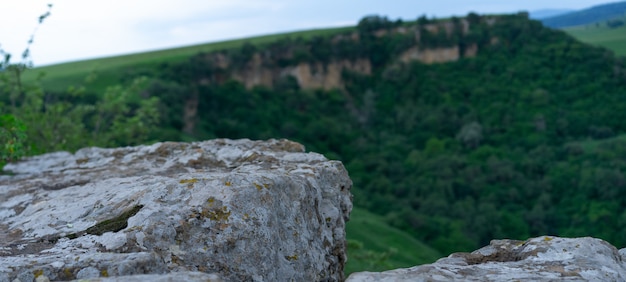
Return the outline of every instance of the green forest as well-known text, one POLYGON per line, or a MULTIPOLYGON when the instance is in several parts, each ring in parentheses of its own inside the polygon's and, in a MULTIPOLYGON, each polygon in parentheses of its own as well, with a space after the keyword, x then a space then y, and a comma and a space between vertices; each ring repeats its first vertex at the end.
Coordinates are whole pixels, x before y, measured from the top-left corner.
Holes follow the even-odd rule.
POLYGON ((231 69, 241 68, 257 53, 269 54, 275 67, 307 62, 367 59, 372 63, 371 75, 344 70, 341 77, 345 87, 329 90, 300 88, 294 77, 283 77, 271 87, 247 87, 239 81, 228 79, 224 69, 211 64, 204 53, 183 60, 127 68, 117 85, 105 88, 73 87, 70 92, 46 91, 36 82, 32 89, 17 84, 6 68, 0 87, 0 112, 5 112, 0 144, 6 144, 2 157, 6 162, 16 159, 16 152, 32 154, 56 150, 75 150, 84 146, 119 146, 164 141, 187 141, 217 138, 286 138, 302 143, 309 150, 343 162, 353 181, 354 206, 377 215, 392 226, 405 231, 442 254, 474 250, 497 238, 525 239, 541 235, 600 237, 621 248, 626 244, 626 150, 626 60, 605 49, 581 43, 564 32, 550 29, 524 14, 489 16, 470 14, 465 19, 448 19, 455 27, 452 33, 431 32, 424 27, 435 21, 422 17, 413 23, 373 16, 364 18, 355 29, 338 32, 359 32, 359 41, 333 40, 335 35, 284 37, 265 44, 248 43, 218 52, 231 58, 231 69), (479 46, 477 55, 446 63, 398 62, 397 55, 416 45, 414 34, 390 32, 400 26, 420 26, 420 48, 479 46), (197 114, 193 131, 185 130, 184 102, 197 99, 197 114), (469 30, 464 33, 462 22, 469 22, 469 30), (391 31, 376 36, 379 30, 391 31))

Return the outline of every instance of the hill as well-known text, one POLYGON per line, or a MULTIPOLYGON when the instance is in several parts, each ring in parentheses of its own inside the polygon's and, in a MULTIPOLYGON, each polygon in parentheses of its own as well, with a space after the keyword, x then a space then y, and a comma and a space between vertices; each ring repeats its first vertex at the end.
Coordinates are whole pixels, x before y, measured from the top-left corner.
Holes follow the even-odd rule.
POLYGON ((256 37, 212 43, 203 44, 149 52, 72 62, 39 67, 30 72, 25 73, 23 80, 32 82, 38 77, 39 73, 47 74, 42 80, 43 85, 50 91, 65 91, 69 85, 82 85, 88 73, 97 73, 97 77, 89 86, 95 89, 101 90, 122 80, 127 75, 129 70, 140 68, 145 69, 153 69, 166 62, 178 62, 185 61, 190 57, 202 52, 210 52, 239 47, 246 42, 252 44, 263 45, 284 38, 290 37, 309 38, 339 33, 346 30, 352 30, 354 27, 339 27, 341 28, 318 29, 260 36, 256 37))
POLYGON ((368 271, 381 271, 399 268, 404 268, 433 262, 441 257, 440 253, 421 242, 405 232, 388 225, 383 217, 371 213, 361 208, 355 207, 352 211, 350 220, 346 226, 348 242, 348 254, 349 258, 346 268, 346 278, 351 272, 368 271))
MULTIPOLYGON (((621 137, 626 133, 626 102, 626 62, 604 49, 583 44, 562 31, 550 29, 520 13, 515 15, 483 16, 470 13, 467 17, 437 21, 421 18, 415 22, 405 23, 380 17, 366 17, 354 28, 309 38, 285 37, 266 43, 243 42, 235 47, 159 63, 149 62, 111 69, 111 79, 126 86, 136 76, 146 76, 149 82, 138 99, 158 98, 159 129, 138 135, 145 140, 193 140, 219 137, 260 139, 287 138, 303 143, 308 149, 344 162, 354 182, 354 204, 380 216, 389 224, 404 231, 442 253, 477 249, 495 238, 523 239, 544 234, 599 237, 619 246, 626 244, 626 238, 620 230, 625 226, 626 145, 621 137)), ((115 93, 92 87, 90 95, 70 97, 74 104, 84 106, 101 97, 112 97, 115 93)), ((45 99, 51 103, 66 98, 62 92, 48 91, 45 99)))
POLYGON ((529 18, 539 20, 553 17, 563 15, 569 13, 574 12, 574 10, 564 9, 545 9, 541 10, 531 11, 529 13, 529 18))
MULTIPOLYGON (((566 28, 563 30, 580 41, 593 45, 600 46, 609 49, 621 56, 626 56, 626 26, 622 25, 615 27, 611 27, 607 26, 606 22, 600 22, 600 23, 574 27, 566 28)), ((626 17, 613 19, 626 22, 626 17)))
POLYGON ((576 26, 589 24, 609 20, 613 18, 624 16, 626 12, 626 2, 615 2, 617 3, 612 3, 594 6, 590 8, 565 14, 547 18, 541 19, 542 23, 548 27, 557 28, 571 27, 576 26))

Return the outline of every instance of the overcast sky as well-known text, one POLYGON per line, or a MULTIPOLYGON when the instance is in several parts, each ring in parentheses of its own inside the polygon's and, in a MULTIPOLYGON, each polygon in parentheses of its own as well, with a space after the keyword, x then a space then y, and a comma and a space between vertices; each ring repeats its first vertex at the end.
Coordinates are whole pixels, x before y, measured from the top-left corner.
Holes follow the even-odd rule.
POLYGON ((0 16, 0 47, 17 58, 23 51, 30 36, 37 25, 37 18, 46 11, 48 2, 53 4, 51 15, 37 31, 31 53, 35 65, 42 65, 160 49, 289 31, 336 26, 355 25, 364 15, 375 14, 387 16, 392 19, 412 20, 423 14, 433 17, 462 16, 471 11, 482 13, 496 13, 550 9, 579 9, 614 1, 606 0, 578 0, 556 1, 534 0, 515 1, 497 0, 290 0, 111 0, 5 0, 0 6, 2 12, 0 16))

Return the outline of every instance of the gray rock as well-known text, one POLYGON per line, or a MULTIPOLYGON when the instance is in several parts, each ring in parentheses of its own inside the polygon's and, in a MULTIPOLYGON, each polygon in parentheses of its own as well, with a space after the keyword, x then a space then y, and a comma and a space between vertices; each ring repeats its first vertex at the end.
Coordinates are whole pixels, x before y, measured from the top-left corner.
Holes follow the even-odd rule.
POLYGON ((127 276, 123 276, 104 278, 93 278, 87 279, 75 280, 73 281, 80 282, 141 282, 145 281, 156 282, 182 282, 180 281, 189 282, 222 282, 223 280, 216 274, 209 274, 201 272, 174 272, 176 273, 160 274, 147 274, 127 276))
POLYGON ((432 264, 418 266, 375 273, 371 272, 361 272, 351 274, 346 281, 350 282, 383 281, 626 281, 626 266, 624 262, 624 249, 619 251, 613 246, 602 240, 588 237, 582 238, 563 238, 548 236, 542 236, 524 241, 508 240, 492 240, 489 246, 484 247, 471 253, 455 253, 432 264))
POLYGON ((29 158, 21 162, 7 165, 4 169, 16 175, 0 177, 0 281, 32 281, 45 278, 51 280, 91 279, 95 281, 175 281, 179 276, 191 281, 222 280, 231 281, 338 281, 343 279, 343 268, 346 260, 344 227, 352 207, 350 190, 352 184, 343 165, 315 153, 304 153, 303 145, 285 140, 252 141, 218 139, 204 142, 186 143, 158 143, 153 145, 112 149, 90 148, 82 149, 73 154, 58 152, 29 158))

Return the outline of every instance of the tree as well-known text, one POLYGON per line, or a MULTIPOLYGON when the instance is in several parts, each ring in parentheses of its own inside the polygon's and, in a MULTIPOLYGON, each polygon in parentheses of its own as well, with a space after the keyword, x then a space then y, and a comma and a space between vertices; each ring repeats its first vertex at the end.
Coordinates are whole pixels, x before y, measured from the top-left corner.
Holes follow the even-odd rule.
MULTIPOLYGON (((32 35, 22 56, 22 62, 14 64, 10 62, 11 55, 1 50, 4 60, 0 64, 0 97, 9 97, 8 105, 0 102, 0 165, 26 155, 59 150, 73 151, 86 146, 109 146, 134 145, 151 140, 151 135, 160 119, 160 114, 157 109, 159 98, 147 96, 145 92, 148 82, 147 78, 136 78, 128 85, 119 85, 108 87, 98 100, 92 103, 80 102, 86 90, 84 87, 69 87, 66 93, 51 93, 44 90, 38 82, 23 83, 22 75, 32 67, 29 48, 33 41, 32 35)), ((39 17, 39 25, 50 15, 52 5, 48 5, 48 11, 39 17)))
POLYGON ((464 125, 459 132, 456 137, 468 147, 471 148, 475 148, 479 146, 483 138, 482 127, 479 122, 471 122, 471 123, 464 125))
POLYGON ((614 29, 620 27, 624 25, 624 21, 622 20, 617 19, 613 20, 608 20, 606 23, 606 24, 609 28, 614 29))
POLYGON ((429 23, 430 23, 430 22, 426 15, 424 14, 419 17, 418 16, 417 23, 420 25, 425 25, 429 23))
POLYGON ((0 150, 0 167, 2 167, 4 163, 16 160, 24 156, 27 151, 26 144, 26 140, 25 127, 23 123, 15 118, 13 115, 7 114, 0 116, 0 144, 4 144, 0 150))
MULTIPOLYGON (((18 100, 24 98, 25 92, 21 77, 23 72, 32 65, 32 61, 29 60, 30 56, 30 47, 34 40, 34 36, 37 29, 49 15, 53 4, 47 4, 48 10, 38 17, 38 25, 28 41, 25 49, 22 54, 20 63, 11 64, 11 54, 0 48, 0 55, 3 59, 0 63, 0 93, 8 94, 11 106, 15 108, 18 100)), ((0 169, 7 162, 16 160, 24 156, 29 150, 27 143, 26 130, 25 124, 18 118, 12 114, 5 113, 0 116, 0 169)), ((2 103, 0 100, 0 114, 5 111, 2 103)))
POLYGON ((398 23, 391 22, 387 17, 383 17, 376 15, 371 15, 365 17, 358 22, 357 28, 362 34, 366 34, 382 29, 387 29, 393 27, 398 23))

